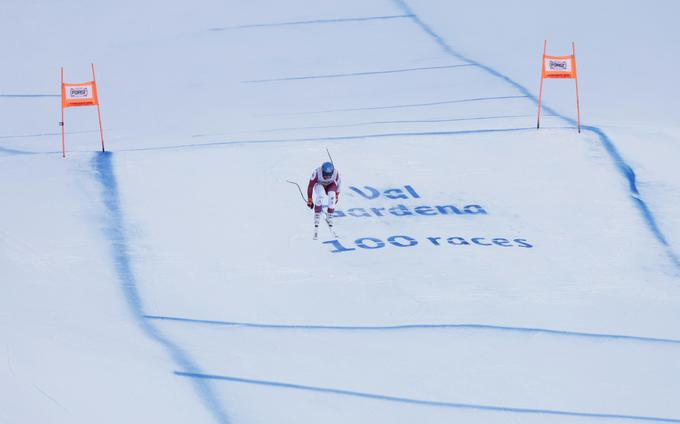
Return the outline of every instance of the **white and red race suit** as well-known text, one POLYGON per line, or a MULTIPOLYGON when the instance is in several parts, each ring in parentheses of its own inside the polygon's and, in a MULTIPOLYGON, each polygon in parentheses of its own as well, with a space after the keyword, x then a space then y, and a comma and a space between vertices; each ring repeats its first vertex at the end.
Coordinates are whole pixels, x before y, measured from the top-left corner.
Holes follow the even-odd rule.
POLYGON ((339 197, 341 184, 340 176, 338 170, 334 169, 333 174, 327 178, 323 176, 322 168, 318 167, 313 172, 307 188, 308 199, 311 199, 314 192, 314 209, 317 213, 321 212, 324 201, 327 197, 327 212, 332 215, 339 197))

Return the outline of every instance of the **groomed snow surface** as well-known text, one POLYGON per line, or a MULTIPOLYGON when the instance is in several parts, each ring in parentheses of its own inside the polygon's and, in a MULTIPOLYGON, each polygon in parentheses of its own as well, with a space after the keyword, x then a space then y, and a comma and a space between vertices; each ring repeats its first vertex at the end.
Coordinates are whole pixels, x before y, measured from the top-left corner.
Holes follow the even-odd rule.
POLYGON ((666 71, 680 65, 670 46, 680 38, 671 18, 680 12, 675 2, 572 2, 564 6, 527 2, 371 1, 132 2, 36 1, 4 4, 0 24, 7 61, 0 72, 0 288, 0 423, 509 423, 680 422, 680 177, 676 168, 680 139, 677 124, 678 88, 670 72, 648 78, 646 64, 664 55, 666 71), (312 215, 291 180, 305 187, 311 171, 329 156, 342 173, 343 187, 335 222, 340 238, 335 241, 323 225, 317 242, 312 240, 312 215), (535 128, 540 53, 545 37, 551 54, 566 54, 576 38, 584 120, 581 134, 575 130, 574 81, 546 81, 541 130, 535 128), (64 66, 67 83, 88 80, 90 60, 96 64, 107 152, 100 152, 95 108, 66 110, 67 159, 60 158, 59 67, 64 66))

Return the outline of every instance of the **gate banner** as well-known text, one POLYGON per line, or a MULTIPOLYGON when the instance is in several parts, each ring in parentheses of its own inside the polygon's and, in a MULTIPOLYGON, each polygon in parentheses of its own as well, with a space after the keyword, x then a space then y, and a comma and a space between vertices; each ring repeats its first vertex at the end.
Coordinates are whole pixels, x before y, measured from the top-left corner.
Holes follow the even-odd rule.
POLYGON ((563 78, 572 79, 576 78, 576 71, 575 58, 573 55, 565 56, 549 56, 543 55, 543 61, 542 78, 563 78))
POLYGON ((91 82, 79 83, 66 83, 62 84, 62 103, 63 107, 86 106, 91 106, 98 105, 98 99, 96 85, 95 81, 89 81, 91 82))

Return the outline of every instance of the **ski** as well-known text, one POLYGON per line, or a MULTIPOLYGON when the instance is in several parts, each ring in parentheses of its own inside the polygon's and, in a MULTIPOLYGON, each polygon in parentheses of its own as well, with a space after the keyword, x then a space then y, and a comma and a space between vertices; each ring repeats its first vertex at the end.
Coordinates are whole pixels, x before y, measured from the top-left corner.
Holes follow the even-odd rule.
POLYGON ((332 217, 327 215, 325 220, 328 226, 328 228, 333 237, 337 239, 339 237, 338 236, 333 226, 332 217))
MULTIPOLYGON (((313 240, 318 240, 318 234, 320 219, 320 213, 315 213, 314 220, 314 227, 313 240)), ((327 214, 324 221, 325 221, 331 234, 333 238, 338 238, 337 232, 334 229, 332 221, 332 217, 329 218, 327 214)))
POLYGON ((315 212, 314 215, 314 234, 313 239, 316 240, 317 240, 318 236, 318 231, 320 218, 320 214, 319 212, 315 212))

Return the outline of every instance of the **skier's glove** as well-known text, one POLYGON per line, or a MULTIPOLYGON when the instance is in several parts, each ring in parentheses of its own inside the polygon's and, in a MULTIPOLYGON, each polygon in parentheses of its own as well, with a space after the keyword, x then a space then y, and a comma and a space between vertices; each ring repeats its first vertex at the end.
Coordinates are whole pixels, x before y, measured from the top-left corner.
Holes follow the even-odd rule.
POLYGON ((314 204, 312 198, 308 198, 307 202, 307 206, 311 209, 315 208, 314 207, 314 204))

